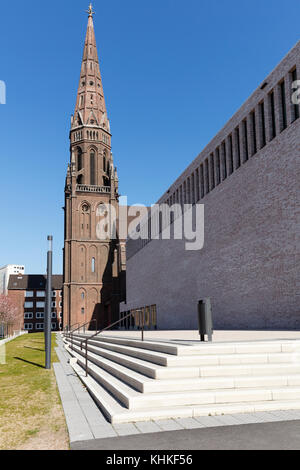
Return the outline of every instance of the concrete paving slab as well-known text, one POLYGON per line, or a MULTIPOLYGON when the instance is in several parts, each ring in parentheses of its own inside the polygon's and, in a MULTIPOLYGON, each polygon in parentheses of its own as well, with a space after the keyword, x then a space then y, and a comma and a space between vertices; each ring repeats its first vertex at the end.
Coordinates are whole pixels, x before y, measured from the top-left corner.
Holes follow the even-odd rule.
POLYGON ((200 422, 193 418, 178 418, 174 420, 185 429, 198 429, 205 426, 200 423, 200 422))
POLYGON ((140 434, 140 432, 137 427, 133 424, 131 423, 127 423, 129 424, 117 424, 113 426, 115 430, 119 436, 133 435, 140 434))
POLYGON ((241 413, 242 414, 237 414, 233 415, 239 422, 239 424, 252 424, 257 423, 257 421, 254 415, 253 415, 246 413, 245 414, 241 413))
POLYGON ((260 412, 256 414, 259 416, 255 417, 259 419, 263 422, 274 422, 279 420, 280 419, 273 414, 274 413, 268 412, 260 412))
POLYGON ((117 432, 113 429, 113 427, 108 425, 104 426, 99 425, 97 426, 93 426, 93 430, 94 438, 96 439, 100 439, 113 438, 118 436, 117 432))
POLYGON ((196 420, 205 427, 214 427, 225 426, 215 417, 204 416, 202 417, 195 417, 196 420))
POLYGON ((154 422, 164 431, 173 431, 185 429, 179 423, 174 420, 159 420, 154 422))
POLYGON ((225 426, 238 425, 242 424, 241 423, 239 420, 234 417, 234 415, 226 415, 222 416, 217 416, 217 420, 225 426))
POLYGON ((150 422, 145 422, 135 423, 136 426, 139 431, 144 434, 147 433, 162 432, 162 430, 155 422, 149 421, 150 422))

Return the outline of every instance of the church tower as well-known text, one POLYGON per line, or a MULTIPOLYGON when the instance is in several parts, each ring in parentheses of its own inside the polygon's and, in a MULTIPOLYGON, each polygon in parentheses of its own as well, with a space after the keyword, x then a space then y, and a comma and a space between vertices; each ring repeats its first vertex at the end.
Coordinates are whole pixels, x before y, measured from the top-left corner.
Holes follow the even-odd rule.
POLYGON ((63 308, 64 326, 84 323, 96 318, 98 328, 104 327, 118 319, 119 297, 120 248, 117 238, 100 239, 97 235, 97 225, 108 204, 114 208, 117 218, 119 210, 118 199, 118 175, 113 163, 110 126, 107 114, 96 44, 93 20, 94 11, 91 4, 88 11, 88 23, 83 55, 78 92, 74 114, 71 119, 70 142, 70 162, 68 166, 65 189, 65 226, 63 308))

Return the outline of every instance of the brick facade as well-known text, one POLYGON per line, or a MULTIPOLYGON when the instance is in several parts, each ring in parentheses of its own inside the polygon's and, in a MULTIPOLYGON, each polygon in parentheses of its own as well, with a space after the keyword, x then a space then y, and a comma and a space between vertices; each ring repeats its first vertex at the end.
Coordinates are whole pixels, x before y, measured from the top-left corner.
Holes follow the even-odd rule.
POLYGON ((160 199, 159 203, 191 203, 199 202, 205 206, 205 243, 202 251, 185 251, 185 242, 177 240, 129 241, 127 245, 127 304, 120 309, 126 311, 148 305, 157 304, 158 327, 166 329, 179 328, 197 328, 197 304, 200 299, 211 297, 215 328, 273 329, 300 329, 299 282, 299 244, 300 222, 299 214, 300 142, 300 127, 299 110, 291 101, 291 84, 296 75, 300 80, 300 41, 201 153, 160 199))
MULTIPOLYGON (((16 304, 19 314, 19 316, 14 325, 14 329, 24 329, 31 333, 40 332, 44 330, 44 316, 46 297, 45 298, 46 280, 46 276, 40 275, 33 275, 23 276, 11 275, 8 287, 8 297, 16 304)), ((52 281, 52 302, 51 306, 52 318, 52 331, 61 331, 63 327, 63 323, 62 304, 63 300, 62 295, 62 276, 54 275, 52 281)))

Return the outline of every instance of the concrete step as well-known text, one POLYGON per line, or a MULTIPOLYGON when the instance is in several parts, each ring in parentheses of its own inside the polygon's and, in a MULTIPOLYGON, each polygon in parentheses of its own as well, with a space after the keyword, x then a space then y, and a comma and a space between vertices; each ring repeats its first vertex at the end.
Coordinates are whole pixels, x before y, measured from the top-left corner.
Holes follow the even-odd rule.
MULTIPOLYGON (((170 342, 162 342, 151 340, 142 341, 128 338, 108 336, 101 334, 92 339, 94 341, 108 343, 153 351, 178 356, 209 355, 222 354, 244 354, 287 353, 300 352, 300 340, 282 340, 238 342, 234 343, 204 343, 184 345, 171 344, 170 342)), ((75 335, 73 336, 84 339, 92 335, 86 334, 75 335)))
MULTIPOLYGON (((146 361, 136 358, 131 357, 112 351, 98 347, 89 346, 88 351, 110 360, 114 362, 146 376, 154 379, 173 378, 199 377, 199 367, 189 367, 169 368, 150 363, 146 361)), ((74 340, 74 346, 80 347, 80 342, 74 340)))
MULTIPOLYGON (((245 388, 264 387, 271 387, 300 386, 300 375, 288 376, 259 376, 247 377, 203 378, 192 378, 165 380, 155 380, 137 372, 131 370, 110 360, 93 353, 89 351, 89 360, 95 364, 126 383, 126 384, 143 393, 177 391, 204 390, 245 388)), ((80 355, 84 356, 84 351, 81 351, 79 347, 74 346, 75 351, 80 355)))
MULTIPOLYGON (((152 341, 148 341, 134 340, 127 338, 120 338, 116 337, 106 336, 102 334, 94 338, 95 341, 115 344, 120 345, 136 347, 147 350, 153 351, 160 352, 172 355, 178 355, 178 353, 181 349, 181 347, 177 345, 173 345, 169 343, 152 341)), ((79 334, 73 336, 79 337, 85 339, 92 335, 86 334, 79 334)), ((182 348, 185 349, 185 347, 182 348)))
MULTIPOLYGON (((123 404, 127 408, 132 410, 148 408, 158 408, 170 406, 183 406, 213 404, 226 404, 224 403, 267 401, 286 399, 297 399, 300 395, 300 387, 266 388, 260 388, 256 387, 247 389, 217 390, 173 392, 163 393, 159 392, 155 393, 142 393, 138 392, 119 379, 113 376, 90 361, 88 367, 89 374, 123 404)), ((84 358, 77 353, 72 352, 78 360, 78 364, 84 369, 85 363, 84 358)))
POLYGON ((167 367, 179 367, 208 366, 244 364, 269 364, 291 363, 295 358, 295 353, 264 353, 258 354, 254 353, 234 354, 227 354, 201 355, 203 354, 189 356, 185 355, 180 357, 178 356, 171 356, 164 353, 160 353, 153 351, 146 351, 139 348, 127 346, 120 346, 115 344, 91 340, 88 345, 98 347, 123 354, 127 356, 135 357, 145 361, 167 367))
POLYGON ((300 400, 257 401, 253 403, 215 404, 196 406, 173 407, 169 405, 167 407, 158 409, 154 408, 146 408, 142 410, 128 410, 112 397, 108 391, 91 376, 86 377, 82 369, 78 364, 74 364, 73 367, 75 371, 81 379, 108 420, 113 424, 145 421, 175 418, 184 418, 202 416, 214 416, 227 414, 244 413, 251 413, 259 411, 268 411, 281 410, 300 409, 300 400))

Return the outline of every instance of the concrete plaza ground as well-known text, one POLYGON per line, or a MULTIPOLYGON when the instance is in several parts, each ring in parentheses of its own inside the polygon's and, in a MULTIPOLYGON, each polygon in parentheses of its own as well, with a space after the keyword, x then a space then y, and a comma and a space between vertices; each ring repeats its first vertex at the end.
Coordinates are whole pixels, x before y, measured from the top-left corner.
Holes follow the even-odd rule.
MULTIPOLYGON (((65 349, 59 334, 57 354, 61 362, 54 365, 55 371, 69 430, 71 449, 87 449, 118 450, 138 449, 142 450, 161 449, 167 450, 178 449, 186 450, 203 449, 300 449, 300 411, 296 410, 249 413, 235 415, 213 416, 183 419, 175 419, 113 425, 109 423, 95 404, 68 362, 69 356, 65 349)), ((217 331, 214 336, 214 342, 249 341, 283 339, 300 339, 300 332, 276 331, 267 332, 263 331, 217 331)), ((147 331, 147 340, 183 342, 199 342, 199 334, 195 331, 161 331, 157 332, 147 331)), ((140 338, 140 332, 113 332, 109 333, 113 336, 140 338)))
MULTIPOLYGON (((226 342, 251 341, 264 341, 286 339, 300 339, 300 331, 279 331, 275 330, 270 331, 262 330, 238 330, 234 331, 218 330, 214 332, 213 339, 214 343, 226 342)), ((199 332, 197 330, 155 331, 149 331, 145 330, 145 339, 158 341, 163 340, 163 341, 186 342, 194 342, 198 343, 200 340, 199 332)), ((109 331, 104 333, 106 336, 127 337, 133 339, 140 339, 141 335, 140 331, 109 331)))

